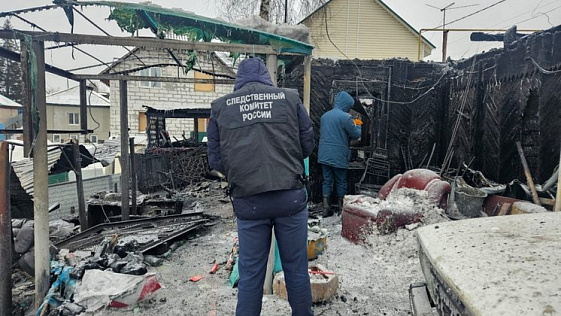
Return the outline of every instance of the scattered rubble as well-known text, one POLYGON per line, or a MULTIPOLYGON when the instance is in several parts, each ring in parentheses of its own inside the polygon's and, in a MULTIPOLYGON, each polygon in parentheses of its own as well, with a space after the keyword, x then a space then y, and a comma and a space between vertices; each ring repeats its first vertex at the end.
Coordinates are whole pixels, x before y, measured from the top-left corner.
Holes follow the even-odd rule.
MULTIPOLYGON (((118 316, 132 313, 184 315, 187 304, 193 315, 213 313, 228 315, 235 310, 237 289, 227 285, 228 279, 235 275, 237 252, 236 228, 231 204, 222 202, 224 194, 218 181, 189 187, 167 200, 181 200, 191 210, 186 214, 159 216, 122 222, 102 224, 58 242, 60 263, 67 267, 74 266, 68 275, 78 281, 76 288, 84 286, 84 297, 75 295, 73 300, 66 299, 64 292, 53 296, 59 302, 51 308, 51 315, 77 315, 82 308, 92 315, 118 316), (82 281, 91 279, 90 274, 96 278, 119 276, 135 278, 137 287, 121 292, 114 288, 99 292, 82 281), (201 228, 213 224, 202 236, 194 231, 163 242, 164 248, 146 247, 179 233, 178 228, 200 221, 201 228), (135 294, 150 277, 154 278, 157 289, 149 298, 143 300, 135 294), (195 199, 190 192, 205 192, 195 199), (142 255, 142 249, 151 249, 142 255), (115 294, 107 294, 112 291, 120 292, 115 294)), ((394 214, 416 214, 411 221, 403 222, 395 221, 396 216, 384 217, 386 224, 378 226, 376 220, 366 221, 372 229, 367 233, 360 231, 363 243, 355 244, 344 237, 345 215, 320 218, 312 210, 309 222, 309 246, 310 267, 319 267, 320 271, 334 272, 338 280, 336 289, 331 285, 313 307, 315 314, 334 315, 363 314, 397 316, 407 315, 410 311, 407 289, 410 284, 423 280, 415 235, 418 227, 449 220, 444 211, 436 207, 428 192, 406 188, 393 190, 384 200, 363 196, 345 196, 345 208, 350 206, 361 209, 375 219, 389 209, 394 214)), ((263 301, 263 315, 283 315, 291 313, 288 302, 278 295, 265 295, 263 301)), ((32 304, 32 291, 27 287, 30 281, 18 280, 21 305, 32 304)), ((312 272, 312 280, 324 282, 335 278, 312 272)), ((278 274, 275 283, 282 279, 282 274, 278 274)), ((318 208, 312 204, 310 210, 318 208)))

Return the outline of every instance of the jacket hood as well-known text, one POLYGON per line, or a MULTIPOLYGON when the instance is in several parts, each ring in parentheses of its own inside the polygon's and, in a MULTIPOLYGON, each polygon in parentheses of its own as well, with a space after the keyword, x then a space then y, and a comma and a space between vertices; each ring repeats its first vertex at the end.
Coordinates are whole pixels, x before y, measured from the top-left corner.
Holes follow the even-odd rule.
POLYGON ((247 58, 241 62, 238 68, 237 75, 235 81, 234 91, 238 90, 248 83, 261 83, 269 86, 273 86, 271 78, 267 68, 264 62, 259 58, 247 58))
POLYGON ((352 96, 348 93, 344 91, 340 91, 337 95, 335 99, 334 105, 333 107, 341 110, 348 113, 353 106, 355 102, 352 96))

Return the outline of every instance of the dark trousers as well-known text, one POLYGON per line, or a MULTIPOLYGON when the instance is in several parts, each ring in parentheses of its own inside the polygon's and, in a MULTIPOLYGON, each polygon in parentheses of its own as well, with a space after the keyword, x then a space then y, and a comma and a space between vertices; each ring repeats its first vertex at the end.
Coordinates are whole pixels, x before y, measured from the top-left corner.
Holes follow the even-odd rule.
POLYGON ((254 220, 244 220, 238 219, 239 257, 239 267, 238 299, 236 311, 236 316, 259 316, 262 308, 263 285, 265 280, 267 261, 271 243, 271 235, 273 226, 278 245, 288 293, 288 300, 292 309, 292 316, 306 316, 313 315, 311 290, 308 269, 307 242, 307 226, 308 212, 307 208, 291 216, 254 220))
POLYGON ((335 187, 338 198, 343 198, 347 193, 347 169, 339 168, 334 167, 322 164, 323 183, 322 186, 322 196, 326 197, 330 196, 333 188, 333 184, 335 183, 335 187))

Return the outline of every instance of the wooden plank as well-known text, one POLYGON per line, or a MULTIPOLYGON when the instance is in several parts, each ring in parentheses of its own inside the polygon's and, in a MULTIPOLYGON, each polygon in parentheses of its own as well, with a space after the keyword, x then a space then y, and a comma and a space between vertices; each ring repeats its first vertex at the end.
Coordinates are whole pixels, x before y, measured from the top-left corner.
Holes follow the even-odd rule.
POLYGON ((510 210, 511 204, 509 203, 504 203, 499 210, 497 216, 502 216, 507 215, 508 211, 510 210))
POLYGON ((33 129, 31 110, 32 95, 30 70, 29 60, 30 62, 27 46, 25 40, 21 40, 20 43, 21 51, 20 60, 22 72, 22 81, 23 85, 22 90, 23 94, 22 105, 22 116, 23 124, 22 128, 23 132, 24 157, 29 158, 34 134, 33 129))
MULTIPOLYGON (((21 62, 22 66, 22 70, 24 69, 25 61, 21 58, 26 58, 28 57, 23 57, 25 53, 23 49, 21 54, 7 50, 7 49, 0 47, 0 57, 6 58, 10 60, 21 62)), ((61 76, 69 79, 73 79, 72 77, 72 73, 57 67, 45 63, 45 68, 47 72, 61 76)), ((20 46, 21 47, 26 47, 24 42, 26 41, 22 40, 20 46)))
POLYGON ((80 118, 81 134, 87 134, 88 129, 87 126, 87 99, 86 95, 87 89, 85 80, 80 80, 79 84, 80 102, 80 118))
POLYGON ((225 43, 203 42, 194 42, 166 39, 162 39, 143 37, 113 37, 94 35, 76 34, 52 32, 32 32, 17 30, 0 30, 0 38, 8 39, 12 38, 23 39, 25 35, 31 35, 36 40, 55 42, 68 42, 76 44, 104 45, 109 46, 123 46, 144 47, 164 49, 176 49, 206 51, 218 51, 263 54, 274 54, 278 53, 270 46, 266 45, 241 44, 225 43))
POLYGON ((129 194, 130 168, 129 151, 128 153, 129 143, 128 120, 128 85, 127 81, 119 81, 120 97, 120 123, 121 157, 120 164, 121 162, 121 219, 124 221, 129 219, 130 215, 129 194))
POLYGON ((235 80, 231 79, 212 79, 188 78, 166 77, 139 76, 129 75, 96 74, 80 74, 78 75, 74 75, 71 79, 80 80, 115 80, 138 81, 167 82, 178 83, 204 83, 227 84, 234 84, 235 80))
POLYGON ((83 180, 81 166, 81 159, 79 145, 78 140, 73 140, 72 144, 73 152, 73 162, 74 170, 76 178, 76 185, 78 201, 79 217, 81 231, 85 231, 88 227, 86 212, 84 192, 83 184, 83 180))
POLYGON ((38 131, 34 138, 34 145, 32 150, 33 162, 34 234, 34 252, 35 264, 34 268, 35 290, 35 303, 36 311, 40 306, 50 286, 50 265, 49 242, 48 185, 48 169, 47 136, 47 116, 46 99, 44 42, 33 42, 32 44, 37 71, 35 81, 36 89, 34 90, 36 106, 38 111, 38 131))
POLYGON ((527 181, 527 183, 530 188, 532 196, 533 202, 538 205, 541 205, 533 180, 532 176, 529 169, 520 141, 517 141, 516 144, 517 148, 521 161, 527 181))
POLYGON ((542 205, 553 206, 555 205, 555 201, 557 201, 555 199, 543 198, 541 197, 539 198, 542 205))

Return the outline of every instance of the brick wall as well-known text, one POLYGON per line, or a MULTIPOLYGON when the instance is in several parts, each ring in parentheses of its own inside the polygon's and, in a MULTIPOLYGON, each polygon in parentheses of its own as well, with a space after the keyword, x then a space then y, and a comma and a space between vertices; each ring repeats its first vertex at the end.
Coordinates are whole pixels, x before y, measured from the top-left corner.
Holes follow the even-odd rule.
MULTIPOLYGON (((145 112, 144 105, 159 109, 210 108, 210 103, 217 98, 233 91, 233 85, 215 85, 215 92, 194 92, 194 83, 185 84, 181 83, 161 83, 161 87, 143 87, 140 82, 129 81, 127 89, 128 95, 128 107, 129 133, 131 137, 141 137, 146 135, 145 130, 139 130, 139 112, 145 112)), ((120 134, 120 94, 118 81, 111 81, 110 108, 110 114, 111 120, 110 125, 111 135, 116 136, 120 134)), ((173 64, 174 62, 165 51, 141 49, 135 53, 146 65, 159 64, 173 64)), ((187 138, 190 132, 194 130, 194 124, 192 119, 186 119, 178 123, 176 119, 167 128, 171 135, 181 139, 181 135, 184 131, 187 138)), ((173 77, 194 78, 194 71, 192 70, 185 74, 183 70, 176 66, 161 67, 163 77, 173 77)), ((130 56, 114 68, 115 72, 133 69, 144 66, 134 56, 130 56)), ((210 59, 206 54, 201 52, 198 56, 198 60, 195 67, 209 71, 213 69, 210 59)), ((234 73, 214 59, 214 67, 217 73, 234 73)), ((184 59, 186 54, 176 53, 179 59, 184 59)), ((134 71, 133 75, 139 73, 134 71)))
MULTIPOLYGON (((51 220, 58 219, 71 214, 71 208, 74 207, 76 215, 78 212, 78 198, 77 196, 76 181, 50 185, 49 188, 49 206, 59 202, 61 207, 57 210, 49 214, 49 219, 51 220)), ((110 175, 87 179, 83 180, 84 193, 86 204, 90 196, 98 192, 110 190, 114 189, 115 183, 120 189, 120 174, 115 175, 110 175)))

